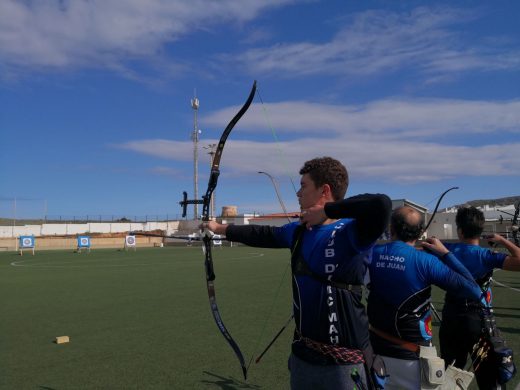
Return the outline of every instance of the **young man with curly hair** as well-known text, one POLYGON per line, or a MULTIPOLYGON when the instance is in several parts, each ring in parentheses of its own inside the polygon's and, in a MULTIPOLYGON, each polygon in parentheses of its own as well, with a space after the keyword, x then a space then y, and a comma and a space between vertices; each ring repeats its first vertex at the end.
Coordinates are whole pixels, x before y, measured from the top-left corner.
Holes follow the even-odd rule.
POLYGON ((290 223, 280 227, 253 225, 223 225, 212 221, 202 225, 215 233, 226 235, 226 239, 258 247, 291 248, 293 303, 295 328, 289 364, 291 388, 300 390, 311 389, 350 389, 367 387, 364 364, 366 358, 364 353, 369 347, 368 323, 361 290, 367 266, 367 260, 374 243, 387 227, 391 204, 390 198, 381 194, 365 194, 343 199, 348 186, 348 174, 346 168, 338 161, 329 157, 320 157, 306 162, 300 171, 301 176, 300 187, 297 195, 301 210, 301 222, 290 223))

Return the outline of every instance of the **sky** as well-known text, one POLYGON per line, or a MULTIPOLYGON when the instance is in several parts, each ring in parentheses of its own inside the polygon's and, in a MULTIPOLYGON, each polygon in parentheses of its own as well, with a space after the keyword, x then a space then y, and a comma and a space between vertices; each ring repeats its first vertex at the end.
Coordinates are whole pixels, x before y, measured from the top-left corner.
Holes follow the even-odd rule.
POLYGON ((254 102, 232 131, 223 151, 220 177, 215 193, 217 209, 234 204, 240 213, 270 213, 282 210, 268 176, 257 173, 262 170, 274 176, 288 210, 299 210, 295 192, 299 186, 299 170, 305 161, 322 155, 337 158, 348 168, 350 181, 347 196, 362 193, 385 193, 393 199, 407 199, 433 209, 438 196, 452 185, 461 188, 446 195, 443 207, 475 200, 520 195, 520 1, 416 1, 178 0, 60 0, 0 0, 0 217, 20 217, 107 215, 127 216, 162 215, 180 218, 182 191, 193 197, 194 145, 191 137, 194 127, 194 111, 190 105, 195 93, 201 104, 197 112, 199 137, 198 196, 206 192, 210 162, 207 146, 217 142, 224 128, 245 101, 255 79, 259 86, 254 102))

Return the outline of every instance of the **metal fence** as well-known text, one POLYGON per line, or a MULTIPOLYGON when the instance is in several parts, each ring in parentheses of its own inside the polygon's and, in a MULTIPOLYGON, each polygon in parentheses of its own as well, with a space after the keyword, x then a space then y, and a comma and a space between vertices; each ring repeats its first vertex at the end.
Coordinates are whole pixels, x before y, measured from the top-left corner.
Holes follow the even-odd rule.
POLYGON ((185 219, 181 217, 181 214, 164 214, 162 215, 146 215, 142 216, 132 215, 90 215, 78 216, 56 215, 48 215, 42 218, 12 219, 14 218, 0 218, 0 226, 40 225, 41 224, 64 223, 78 223, 101 222, 120 222, 124 223, 137 222, 141 223, 145 222, 162 222, 185 219))

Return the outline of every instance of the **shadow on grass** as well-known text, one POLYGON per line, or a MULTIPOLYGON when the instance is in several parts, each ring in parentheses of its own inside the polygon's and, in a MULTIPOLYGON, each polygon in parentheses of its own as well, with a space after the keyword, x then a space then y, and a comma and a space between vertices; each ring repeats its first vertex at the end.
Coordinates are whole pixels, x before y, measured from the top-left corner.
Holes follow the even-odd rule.
POLYGON ((44 386, 39 386, 39 389, 44 390, 56 390, 55 388, 44 386))
POLYGON ((503 285, 499 284, 493 284, 493 289, 498 288, 496 289, 507 288, 518 288, 520 287, 520 283, 512 281, 501 281, 500 283, 504 284, 503 285))
POLYGON ((509 314, 495 311, 494 314, 496 318, 512 318, 516 319, 520 318, 520 314, 509 314))
POLYGON ((493 308, 496 313, 496 310, 520 310, 520 307, 509 307, 497 306, 493 305, 493 308))
POLYGON ((213 380, 202 380, 201 382, 205 384, 211 384, 215 386, 219 387, 224 390, 247 389, 260 389, 260 386, 256 385, 249 384, 243 381, 236 379, 232 377, 225 377, 214 374, 207 371, 203 371, 203 373, 210 376, 214 378, 213 380))
POLYGON ((499 330, 502 332, 508 333, 511 334, 520 334, 520 329, 516 328, 506 327, 498 326, 499 330))

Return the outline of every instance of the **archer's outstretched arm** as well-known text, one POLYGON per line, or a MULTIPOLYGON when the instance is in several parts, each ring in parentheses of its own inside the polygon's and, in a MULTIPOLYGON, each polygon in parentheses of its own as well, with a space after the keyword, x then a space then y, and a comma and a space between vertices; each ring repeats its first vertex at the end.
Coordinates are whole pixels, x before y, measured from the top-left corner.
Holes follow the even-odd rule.
POLYGON ((503 266, 503 270, 514 271, 520 271, 520 248, 512 242, 498 234, 493 234, 485 237, 487 240, 496 243, 505 247, 509 251, 509 255, 505 258, 503 266))
POLYGON ((250 246, 268 248, 282 248, 286 247, 277 237, 275 233, 278 228, 270 226, 258 225, 234 225, 220 224, 214 221, 210 221, 202 224, 201 227, 206 228, 216 234, 225 235, 227 240, 232 241, 239 242, 250 246))

